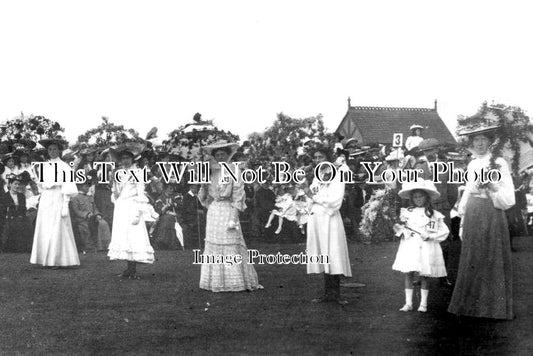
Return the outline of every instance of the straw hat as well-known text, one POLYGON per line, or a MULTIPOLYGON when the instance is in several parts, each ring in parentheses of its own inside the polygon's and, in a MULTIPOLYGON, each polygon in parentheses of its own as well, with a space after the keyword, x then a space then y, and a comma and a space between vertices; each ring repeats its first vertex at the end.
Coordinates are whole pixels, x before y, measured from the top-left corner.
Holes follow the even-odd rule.
POLYGON ((423 129, 424 127, 418 124, 415 124, 411 126, 410 128, 411 132, 413 130, 419 129, 423 129))
POLYGON ((501 127, 499 124, 488 124, 480 123, 475 125, 471 125, 460 130, 458 134, 461 136, 470 136, 491 132, 493 132, 497 130, 501 127))
POLYGON ((358 148, 358 140, 354 138, 350 138, 345 142, 344 147, 345 149, 350 148, 358 148))
POLYGON ((237 151, 239 147, 240 146, 236 143, 232 143, 228 142, 225 140, 220 140, 215 143, 203 147, 204 151, 211 156, 213 151, 219 149, 225 149, 229 148, 230 150, 230 154, 228 159, 231 159, 233 156, 237 151))
POLYGON ((3 164, 6 165, 6 164, 9 159, 14 159, 15 161, 15 165, 18 160, 19 160, 19 156, 13 153, 8 153, 4 155, 3 155, 1 159, 3 164))
POLYGON ((405 199, 409 199, 412 191, 415 190, 422 190, 428 193, 431 199, 436 199, 440 197, 440 193, 437 190, 433 182, 429 180, 418 179, 416 182, 409 182, 403 183, 402 190, 398 194, 401 198, 405 199))

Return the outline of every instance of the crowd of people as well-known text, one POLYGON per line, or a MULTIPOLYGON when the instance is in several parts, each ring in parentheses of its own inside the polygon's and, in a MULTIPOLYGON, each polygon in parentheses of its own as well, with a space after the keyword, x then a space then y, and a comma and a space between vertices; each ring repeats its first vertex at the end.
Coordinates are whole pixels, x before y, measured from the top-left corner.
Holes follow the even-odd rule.
MULTIPOLYGON (((382 236, 373 236, 372 241, 400 238, 399 250, 392 268, 405 274, 405 305, 399 310, 412 311, 413 286, 420 283, 422 299, 417 311, 427 311, 428 285, 427 278, 443 278, 447 285, 447 240, 462 239, 459 270, 449 311, 459 315, 505 319, 512 319, 511 244, 509 222, 516 229, 527 229, 527 212, 533 212, 527 169, 519 176, 513 177, 505 160, 492 155, 489 148, 494 139, 494 128, 477 128, 463 133, 470 141, 471 154, 458 154, 434 138, 422 138, 422 126, 414 125, 404 147, 362 146, 354 139, 339 138, 333 147, 309 139, 293 154, 308 176, 303 183, 277 186, 267 183, 244 184, 242 180, 220 184, 218 164, 211 165, 211 184, 189 184, 187 179, 166 181, 157 162, 183 161, 169 152, 149 148, 142 142, 130 142, 100 150, 85 148, 76 152, 69 151, 67 142, 60 138, 40 139, 41 150, 35 150, 36 143, 9 141, 1 143, 5 150, 0 167, 2 191, 0 205, 1 250, 5 252, 31 252, 30 263, 52 268, 80 265, 79 254, 106 250, 110 259, 128 262, 122 277, 137 278, 137 263, 149 264, 154 262, 154 249, 203 249, 204 255, 246 255, 245 235, 272 241, 286 228, 299 239, 307 238, 307 254, 328 256, 328 263, 308 264, 307 273, 324 273, 325 293, 314 302, 334 301, 345 305, 340 293, 341 276, 352 276, 347 240, 364 241, 360 229, 365 205, 377 190, 384 189, 394 203, 387 216, 382 210, 375 219, 389 219, 382 236), (498 183, 478 184, 470 182, 462 186, 449 184, 447 174, 440 174, 440 182, 433 182, 433 162, 452 160, 460 167, 473 171, 488 167, 497 168, 503 177, 498 183), (415 168, 424 172, 417 183, 377 182, 370 184, 362 162, 382 162, 378 170, 415 168), (107 184, 98 183, 102 179, 93 162, 111 162, 135 175, 142 169, 149 171, 149 182, 115 181, 110 171, 107 184), (53 162, 66 177, 74 170, 84 170, 88 179, 81 184, 59 179, 50 171, 40 177, 30 163, 37 161, 53 162), (345 184, 338 174, 325 183, 314 176, 314 167, 327 160, 341 171, 350 171, 355 183, 345 184), (241 220, 249 223, 244 232, 241 220)), ((202 263, 200 287, 214 292, 262 289, 254 265, 245 262, 235 265, 202 263)), ((242 167, 247 166, 246 158, 254 147, 253 142, 238 143, 219 142, 203 147, 204 157, 214 162, 242 161, 242 167)), ((317 172, 321 179, 332 177, 332 166, 324 166, 317 172)))

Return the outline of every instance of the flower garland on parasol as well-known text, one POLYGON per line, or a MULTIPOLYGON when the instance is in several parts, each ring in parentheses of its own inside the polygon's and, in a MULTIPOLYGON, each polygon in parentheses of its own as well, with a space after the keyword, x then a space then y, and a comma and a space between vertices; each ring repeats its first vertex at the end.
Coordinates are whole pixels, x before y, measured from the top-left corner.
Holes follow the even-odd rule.
POLYGON ((0 140, 9 140, 13 142, 28 143, 29 140, 34 143, 43 137, 52 137, 64 132, 64 128, 57 122, 50 120, 43 116, 37 116, 31 115, 28 117, 21 113, 21 115, 12 119, 6 121, 0 125, 0 140))
POLYGON ((184 125, 173 131, 168 134, 169 138, 163 142, 164 149, 171 154, 180 156, 189 161, 199 161, 203 160, 203 156, 202 147, 212 144, 218 141, 223 140, 230 142, 235 142, 239 141, 239 136, 228 131, 220 130, 213 124, 213 120, 203 120, 200 113, 196 113, 193 118, 193 122, 184 125))
POLYGON ((102 123, 97 127, 89 130, 79 136, 76 143, 72 147, 73 151, 84 151, 89 150, 102 151, 110 147, 116 147, 126 142, 135 142, 144 143, 145 141, 139 136, 138 132, 132 129, 127 129, 122 125, 116 125, 109 121, 108 117, 102 117, 102 123))

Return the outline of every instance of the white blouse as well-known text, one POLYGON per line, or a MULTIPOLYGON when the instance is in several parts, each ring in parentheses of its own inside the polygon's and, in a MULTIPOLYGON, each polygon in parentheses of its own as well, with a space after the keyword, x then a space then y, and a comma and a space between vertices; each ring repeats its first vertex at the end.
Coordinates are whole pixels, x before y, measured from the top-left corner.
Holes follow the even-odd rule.
MULTIPOLYGON (((515 205, 515 195, 513 182, 507 161, 500 157, 498 157, 495 162, 501 174, 501 180, 494 184, 497 190, 493 192, 487 188, 479 188, 478 183, 474 181, 466 182, 465 186, 465 190, 460 202, 458 211, 460 216, 464 215, 466 205, 469 197, 474 196, 486 199, 491 199, 495 208, 502 210, 506 210, 515 205)), ((468 171, 477 172, 479 175, 483 167, 487 171, 490 167, 491 152, 478 157, 470 162, 467 168, 468 171)), ((468 174, 473 177, 473 173, 468 174)))

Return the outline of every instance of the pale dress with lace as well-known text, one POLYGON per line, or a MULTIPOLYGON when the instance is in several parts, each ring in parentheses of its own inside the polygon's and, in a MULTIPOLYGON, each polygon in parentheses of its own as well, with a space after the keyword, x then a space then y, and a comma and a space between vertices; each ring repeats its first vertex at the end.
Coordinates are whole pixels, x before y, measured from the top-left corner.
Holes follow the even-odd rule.
POLYGON ((242 263, 230 265, 222 263, 222 264, 203 263, 201 267, 200 288, 216 292, 252 290, 262 288, 258 282, 258 277, 254 267, 248 263, 247 249, 238 220, 236 210, 241 213, 246 208, 245 201, 244 183, 240 180, 236 182, 220 183, 220 169, 213 169, 211 176, 211 183, 207 186, 202 186, 199 193, 200 202, 208 209, 207 214, 206 232, 204 256, 242 256, 242 263), (236 220, 236 228, 229 228, 228 223, 232 220, 236 220))

